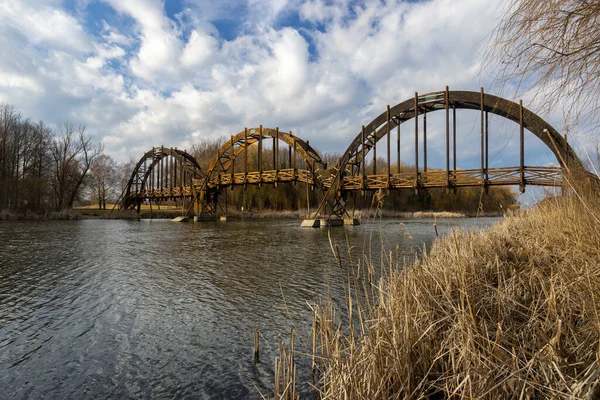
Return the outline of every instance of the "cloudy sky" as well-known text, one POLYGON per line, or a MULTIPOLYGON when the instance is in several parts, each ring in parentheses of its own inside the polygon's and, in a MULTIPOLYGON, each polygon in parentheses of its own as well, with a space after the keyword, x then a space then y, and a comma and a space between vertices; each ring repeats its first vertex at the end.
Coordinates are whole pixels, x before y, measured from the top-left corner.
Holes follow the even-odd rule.
MULTIPOLYGON (((206 138, 228 137, 248 127, 262 125, 292 131, 322 151, 343 152, 360 130, 389 105, 411 98, 416 90, 421 93, 442 90, 447 85, 456 90, 493 90, 493 74, 487 66, 482 68, 481 51, 486 45, 502 11, 502 0, 439 0, 417 1, 391 0, 219 0, 0 0, 0 102, 14 105, 23 115, 52 125, 65 121, 87 124, 87 131, 104 144, 106 152, 119 161, 138 158, 150 147, 160 145, 188 148, 206 138)), ((460 121, 459 166, 465 168, 478 161, 477 114, 468 114, 460 121)), ((490 140, 492 163, 517 163, 515 127, 499 128, 503 131, 490 140)), ((443 162, 443 137, 442 129, 430 128, 432 163, 443 162)), ((527 149, 535 163, 543 165, 554 161, 548 150, 537 144, 527 149)), ((402 152, 413 154, 409 143, 402 152)))

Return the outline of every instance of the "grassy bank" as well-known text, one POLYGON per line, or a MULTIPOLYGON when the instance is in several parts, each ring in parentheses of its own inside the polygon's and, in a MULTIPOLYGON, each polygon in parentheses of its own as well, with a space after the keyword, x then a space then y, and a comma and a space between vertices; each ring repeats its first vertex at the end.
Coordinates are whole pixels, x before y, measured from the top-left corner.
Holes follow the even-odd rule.
MULTIPOLYGON (((438 211, 419 211, 413 212, 389 210, 369 209, 367 210, 361 210, 356 213, 360 219, 389 218, 413 219, 430 218, 462 218, 470 216, 468 214, 458 212, 438 211)), ((495 213, 489 216, 497 216, 495 213)))
POLYGON ((415 264, 404 268, 391 260, 380 267, 387 272, 383 280, 369 282, 370 271, 378 267, 365 262, 358 270, 367 271, 366 278, 355 277, 348 285, 354 294, 347 298, 347 310, 338 313, 330 301, 315 307, 313 350, 316 355, 319 397, 327 399, 452 398, 596 398, 600 395, 600 225, 600 206, 596 198, 583 202, 574 196, 545 203, 537 209, 511 217, 483 232, 455 232, 435 243, 430 252, 415 264), (340 314, 350 315, 349 320, 340 321, 340 314))
POLYGON ((5 210, 0 210, 0 221, 5 220, 5 221, 26 220, 38 221, 47 220, 74 220, 81 219, 81 215, 77 212, 70 209, 59 211, 52 211, 44 213, 37 213, 29 212, 19 213, 11 211, 5 210))

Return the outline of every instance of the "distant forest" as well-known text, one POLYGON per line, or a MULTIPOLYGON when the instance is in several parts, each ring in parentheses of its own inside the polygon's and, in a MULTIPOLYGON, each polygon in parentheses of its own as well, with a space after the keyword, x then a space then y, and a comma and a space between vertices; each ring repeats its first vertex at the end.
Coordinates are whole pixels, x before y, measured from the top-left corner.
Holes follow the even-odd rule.
MULTIPOLYGON (((26 118, 11 105, 0 105, 0 201, 0 219, 5 215, 46 214, 70 209, 75 206, 93 204, 101 208, 117 201, 125 188, 136 162, 132 159, 126 163, 117 163, 108 155, 104 154, 102 145, 93 141, 91 136, 87 134, 85 125, 76 126, 67 122, 51 128, 42 121, 34 122, 26 118)), ((478 211, 494 212, 509 208, 516 203, 516 194, 508 188, 492 187, 486 195, 480 188, 463 188, 446 194, 444 190, 427 190, 416 194, 411 190, 390 192, 383 197, 382 208, 386 210, 407 211, 434 210, 474 213, 478 211)), ((271 185, 264 185, 260 188, 251 186, 244 190, 240 188, 226 190, 221 197, 221 203, 226 202, 229 209, 253 211, 270 210, 306 210, 308 201, 314 210, 318 201, 317 194, 308 190, 305 184, 282 184, 275 188, 271 185)), ((199 142, 188 151, 196 158, 203 169, 207 167, 225 140, 224 139, 199 142)), ((357 194, 354 204, 359 208, 371 208, 375 193, 368 192, 363 195, 357 194)), ((328 153, 320 155, 329 166, 335 165, 341 154, 328 153)), ((414 171, 414 167, 401 164, 402 172, 414 171)), ((254 166, 255 151, 250 151, 249 162, 254 166)), ((264 149, 264 159, 269 160, 269 149, 264 149)), ((383 160, 377 165, 385 165, 383 160)))
POLYGON ((87 134, 85 125, 76 126, 68 122, 60 124, 53 128, 47 125, 42 121, 34 122, 24 117, 11 105, 0 105, 0 188, 0 213, 25 215, 30 214, 45 214, 68 209, 89 199, 94 199, 100 206, 114 198, 127 181, 125 177, 127 170, 132 171, 132 163, 120 165, 109 156, 104 154, 102 145, 93 141, 91 136, 87 134))

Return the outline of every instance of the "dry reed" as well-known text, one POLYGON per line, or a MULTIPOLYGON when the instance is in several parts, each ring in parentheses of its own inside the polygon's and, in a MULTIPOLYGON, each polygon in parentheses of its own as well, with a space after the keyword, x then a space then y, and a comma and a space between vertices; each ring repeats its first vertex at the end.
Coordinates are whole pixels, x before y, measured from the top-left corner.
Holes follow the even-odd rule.
POLYGON ((582 200, 580 196, 571 196, 546 202, 536 209, 513 216, 483 232, 456 231, 435 242, 430 252, 405 269, 390 256, 385 267, 387 274, 378 281, 372 280, 374 266, 370 264, 350 280, 345 313, 336 312, 331 299, 316 307, 312 341, 318 379, 317 388, 319 397, 326 399, 463 398, 600 398, 600 392, 600 251, 600 206, 595 198, 582 200), (340 314, 348 315, 342 324, 340 314))

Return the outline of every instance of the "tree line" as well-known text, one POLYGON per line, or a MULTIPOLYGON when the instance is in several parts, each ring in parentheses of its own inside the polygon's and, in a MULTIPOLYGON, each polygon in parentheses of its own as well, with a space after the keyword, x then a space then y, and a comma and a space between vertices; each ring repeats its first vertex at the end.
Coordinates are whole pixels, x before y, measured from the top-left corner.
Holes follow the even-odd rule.
MULTIPOLYGON (((105 210, 108 204, 117 202, 125 189, 135 165, 135 160, 120 164, 103 152, 102 144, 94 142, 91 136, 87 134, 85 125, 62 123, 53 128, 41 121, 33 122, 9 105, 0 105, 0 211, 16 214, 42 214, 69 209, 76 205, 92 203, 105 210)), ((507 188, 492 187, 485 196, 479 188, 466 188, 448 193, 434 189, 415 194, 412 190, 390 192, 384 198, 382 209, 402 211, 431 210, 473 212, 483 209, 488 212, 500 211, 516 203, 516 194, 507 188)), ((290 184, 254 186, 224 190, 221 196, 221 205, 231 210, 259 211, 263 210, 290 211, 314 210, 321 198, 310 186, 303 183, 290 184)), ((221 138, 197 143, 190 151, 205 172, 226 139, 221 138)), ((369 208, 374 201, 375 192, 351 195, 352 207, 369 208)), ((273 169, 273 148, 263 148, 262 159, 264 170, 273 169)), ((334 173, 331 167, 336 164, 341 155, 336 153, 322 153, 321 158, 331 168, 323 173, 334 173)), ((248 149, 248 162, 250 170, 257 170, 258 154, 255 145, 248 149)), ((292 167, 288 149, 280 149, 279 159, 279 169, 292 167)), ((404 172, 414 171, 414 167, 402 164, 400 169, 404 172)), ((236 172, 243 172, 243 163, 235 163, 236 172)), ((296 168, 304 168, 303 161, 298 157, 296 168)), ((379 167, 385 165, 384 160, 378 160, 379 167)), ((372 170, 372 165, 366 165, 367 170, 372 170)))
POLYGON ((72 208, 76 203, 91 197, 101 205, 105 205, 123 185, 123 176, 131 167, 130 163, 121 166, 104 153, 102 145, 93 141, 91 135, 87 134, 85 125, 77 125, 67 122, 59 124, 53 128, 41 121, 34 122, 26 118, 11 105, 0 104, 0 188, 0 210, 5 213, 22 214, 34 213, 43 214, 72 208))

